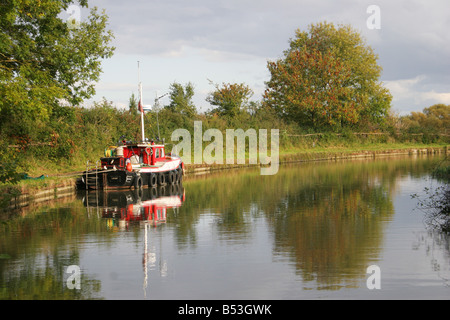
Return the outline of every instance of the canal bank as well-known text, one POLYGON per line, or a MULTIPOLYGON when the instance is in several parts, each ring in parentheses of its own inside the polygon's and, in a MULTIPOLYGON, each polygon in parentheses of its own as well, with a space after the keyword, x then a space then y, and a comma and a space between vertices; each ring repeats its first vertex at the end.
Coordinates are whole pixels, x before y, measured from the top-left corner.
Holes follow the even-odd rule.
MULTIPOLYGON (((322 161, 352 160, 355 159, 373 159, 385 157, 405 155, 413 156, 440 155, 445 155, 450 154, 450 146, 443 146, 441 147, 407 148, 401 149, 364 150, 362 151, 339 151, 335 152, 329 151, 315 151, 292 153, 280 154, 279 159, 279 164, 307 162, 322 161)), ((255 165, 247 164, 225 164, 199 165, 192 164, 190 165, 186 165, 186 173, 187 177, 205 174, 216 171, 231 169, 254 167, 260 166, 259 164, 255 165)))
POLYGON ((27 207, 31 205, 37 205, 65 198, 73 198, 76 191, 75 178, 66 178, 46 178, 41 181, 30 184, 25 183, 14 186, 4 187, 0 196, 0 203, 1 207, 0 212, 3 211, 15 210, 27 207))
MULTIPOLYGON (((5 211, 23 208, 32 204, 36 204, 73 197, 76 192, 76 179, 80 172, 56 175, 31 183, 21 183, 16 186, 3 187, 1 192, 0 201, 1 211, 5 211)), ((448 155, 450 151, 449 145, 440 147, 406 148, 354 151, 314 151, 280 154, 279 159, 280 164, 320 161, 331 161, 361 159, 375 159, 385 157, 398 156, 402 155, 407 156, 423 156, 448 155)), ((261 165, 241 164, 214 164, 210 165, 200 164, 186 164, 185 179, 189 179, 214 172, 225 170, 254 167, 258 167, 261 165)))

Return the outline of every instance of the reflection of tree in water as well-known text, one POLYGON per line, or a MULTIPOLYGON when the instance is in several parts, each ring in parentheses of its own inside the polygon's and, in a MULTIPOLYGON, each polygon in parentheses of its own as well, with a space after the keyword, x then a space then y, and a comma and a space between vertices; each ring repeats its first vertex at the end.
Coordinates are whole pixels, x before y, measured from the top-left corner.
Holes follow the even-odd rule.
POLYGON ((418 206, 425 214, 426 223, 428 227, 445 233, 450 233, 450 160, 447 155, 434 169, 431 176, 441 185, 426 187, 424 190, 425 195, 421 196, 417 194, 413 194, 412 197, 418 199, 418 206))
POLYGON ((393 205, 385 186, 367 182, 356 175, 352 178, 348 176, 343 180, 341 173, 336 175, 335 181, 304 188, 286 196, 281 205, 282 209, 276 210, 277 214, 273 222, 276 238, 276 251, 290 252, 304 280, 317 280, 318 285, 330 289, 340 286, 343 280, 352 280, 357 275, 365 275, 365 269, 369 264, 369 259, 373 259, 380 247, 383 233, 383 222, 393 214, 393 205))
POLYGON ((426 161, 412 161, 408 158, 404 160, 366 161, 335 163, 313 163, 282 167, 276 176, 261 176, 258 169, 245 174, 241 172, 232 172, 203 180, 185 182, 186 192, 188 198, 178 219, 180 243, 186 243, 185 237, 189 237, 194 245, 197 221, 204 212, 213 213, 217 216, 214 226, 222 237, 233 237, 233 241, 245 241, 250 237, 252 230, 252 222, 256 216, 264 216, 274 233, 274 255, 282 257, 289 256, 295 263, 297 269, 305 281, 314 279, 320 287, 330 289, 354 285, 366 276, 366 268, 377 260, 383 238, 384 222, 389 220, 393 213, 392 195, 395 191, 397 177, 411 172, 415 175, 424 174, 428 169, 426 161), (200 203, 202 210, 197 209, 200 203))
POLYGON ((81 274, 81 284, 80 289, 70 289, 67 285, 67 279, 72 273, 66 273, 66 267, 73 264, 78 265, 78 258, 71 253, 69 257, 64 257, 57 254, 51 256, 41 257, 34 256, 30 261, 14 261, 15 264, 23 264, 21 268, 2 272, 2 281, 5 285, 5 290, 0 293, 0 299, 17 300, 74 300, 97 299, 101 288, 101 284, 99 280, 90 279, 88 275, 81 274))
POLYGON ((294 173, 288 173, 297 177, 297 182, 292 184, 290 191, 281 197, 273 211, 274 215, 268 215, 275 232, 275 252, 289 253, 304 281, 307 288, 309 280, 315 280, 319 289, 337 289, 341 287, 358 285, 361 279, 366 277, 366 268, 377 261, 382 244, 385 222, 390 220, 394 212, 391 198, 396 189, 396 181, 399 176, 410 172, 412 165, 415 172, 426 172, 426 165, 406 159, 402 161, 351 162, 333 165, 310 166, 308 170, 299 169, 294 173))
POLYGON ((439 277, 443 279, 445 285, 450 287, 450 276, 449 272, 450 262, 450 168, 448 155, 433 168, 431 175, 433 179, 430 187, 426 187, 423 196, 414 193, 411 197, 418 200, 417 208, 424 212, 424 222, 428 229, 426 233, 417 234, 417 242, 414 247, 416 249, 425 248, 426 253, 431 259, 432 270, 437 273, 439 277), (444 257, 437 257, 435 252, 444 252, 444 257), (433 185, 437 182, 438 186, 433 185))
POLYGON ((425 232, 416 233, 416 241, 413 245, 413 250, 424 250, 426 255, 430 260, 430 269, 434 272, 441 278, 446 286, 450 288, 450 234, 441 232, 437 230, 429 230, 425 232))
POLYGON ((79 249, 68 242, 69 235, 98 232, 107 228, 100 219, 95 220, 89 218, 85 215, 80 214, 80 209, 75 202, 72 208, 42 208, 35 213, 31 213, 24 217, 17 217, 8 221, 0 226, 0 252, 8 252, 8 257, 0 260, 0 299, 18 299, 22 300, 33 299, 43 299, 47 300, 58 299, 88 299, 97 298, 100 291, 100 281, 92 279, 86 274, 81 273, 81 289, 68 289, 66 281, 69 275, 64 268, 70 265, 79 265, 79 249))

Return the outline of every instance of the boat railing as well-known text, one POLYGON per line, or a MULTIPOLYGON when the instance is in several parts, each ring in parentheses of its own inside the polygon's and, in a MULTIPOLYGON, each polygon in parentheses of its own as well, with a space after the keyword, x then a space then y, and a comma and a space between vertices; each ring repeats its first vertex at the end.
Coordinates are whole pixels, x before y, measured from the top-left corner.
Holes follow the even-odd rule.
POLYGON ((95 187, 95 189, 98 189, 98 177, 99 165, 100 161, 98 160, 94 163, 88 160, 86 164, 85 179, 85 183, 86 189, 89 189, 89 187, 95 187))

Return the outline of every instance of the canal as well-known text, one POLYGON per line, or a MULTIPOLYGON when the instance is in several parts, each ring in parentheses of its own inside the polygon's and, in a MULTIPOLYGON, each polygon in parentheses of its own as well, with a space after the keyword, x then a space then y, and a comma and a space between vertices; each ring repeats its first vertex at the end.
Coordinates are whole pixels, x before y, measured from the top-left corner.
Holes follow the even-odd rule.
POLYGON ((32 206, 18 213, 10 212, 0 222, 0 299, 146 299, 150 300, 207 299, 262 299, 281 300, 304 299, 450 299, 450 257, 449 238, 430 229, 424 222, 425 213, 417 208, 417 201, 411 195, 441 184, 429 175, 442 158, 436 157, 406 157, 370 160, 301 163, 282 166, 275 176, 261 176, 259 168, 227 171, 186 179, 182 185, 140 191, 87 193, 83 190, 72 197, 40 206, 32 206))

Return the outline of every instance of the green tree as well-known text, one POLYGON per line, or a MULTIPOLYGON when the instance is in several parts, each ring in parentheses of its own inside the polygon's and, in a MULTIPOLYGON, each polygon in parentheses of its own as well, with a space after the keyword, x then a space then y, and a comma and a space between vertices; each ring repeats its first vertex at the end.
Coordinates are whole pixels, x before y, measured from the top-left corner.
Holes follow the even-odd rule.
POLYGON ((184 86, 175 82, 170 85, 170 104, 166 108, 173 112, 182 114, 191 117, 195 116, 197 113, 196 108, 192 100, 194 93, 194 85, 190 82, 184 86))
POLYGON ((423 125, 426 125, 434 128, 442 133, 448 133, 450 129, 450 105, 440 104, 436 104, 432 106, 423 110, 423 112, 426 116, 427 120, 423 125))
POLYGON ((238 116, 245 111, 250 107, 249 100, 253 94, 253 91, 246 85, 242 83, 241 84, 233 83, 223 83, 221 87, 215 83, 216 90, 212 92, 207 96, 206 101, 217 108, 212 109, 212 113, 216 113, 222 116, 232 118, 238 116))
POLYGON ((450 105, 440 104, 437 104, 423 109, 423 112, 411 112, 411 115, 403 116, 400 120, 405 130, 410 133, 423 133, 423 140, 428 141, 431 137, 434 141, 440 134, 442 139, 445 135, 449 133, 450 123, 450 105))
MULTIPOLYGON (((107 15, 97 13, 97 8, 93 8, 88 17, 81 19, 79 26, 72 27, 62 18, 63 14, 75 0, 13 0, 8 2, 2 1, 0 8, 0 92, 2 96, 0 103, 0 130, 4 130, 5 125, 14 123, 14 127, 9 127, 11 134, 26 134, 31 121, 48 121, 54 106, 64 101, 72 105, 76 105, 95 94, 95 83, 99 78, 101 71, 101 60, 112 56, 115 47, 108 46, 114 35, 107 28, 107 15)), ((81 7, 87 7, 87 0, 81 0, 76 3, 81 7)))
POLYGON ((134 93, 133 92, 129 99, 129 110, 132 115, 137 115, 138 106, 138 102, 137 98, 136 98, 134 93))
POLYGON ((274 61, 268 62, 268 68, 271 74, 271 78, 266 84, 266 90, 264 94, 264 103, 276 111, 283 118, 297 123, 302 126, 321 130, 325 129, 338 130, 344 127, 355 127, 369 122, 373 125, 382 124, 387 116, 390 108, 391 96, 379 81, 382 68, 377 64, 378 57, 357 32, 349 26, 340 26, 336 28, 333 24, 324 22, 310 25, 308 31, 296 30, 295 38, 290 40, 290 47, 284 53, 284 58, 274 61))

